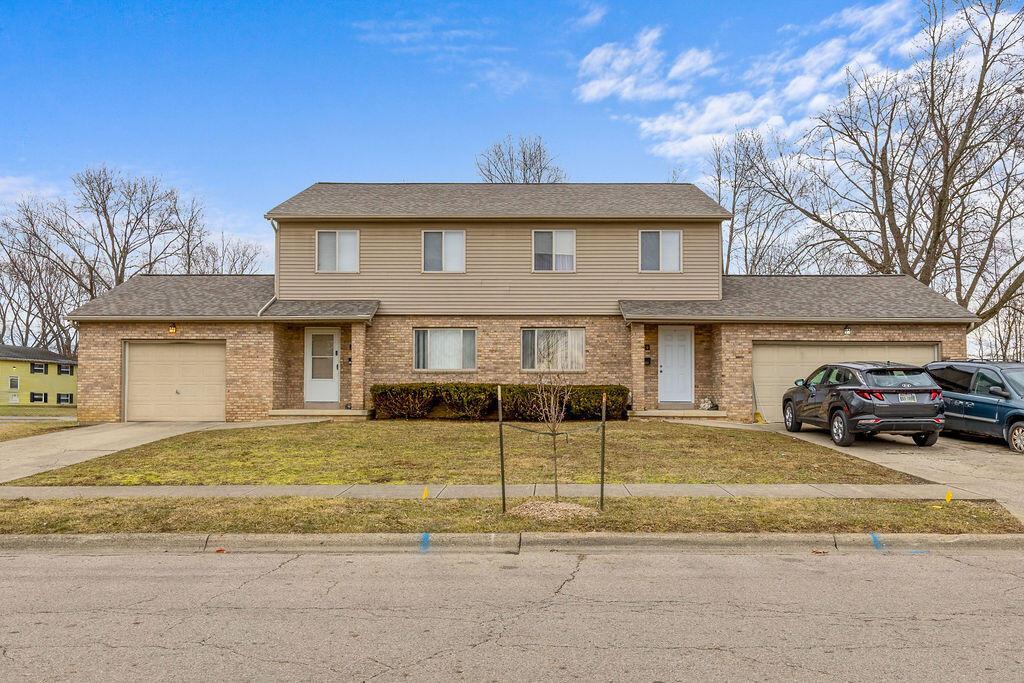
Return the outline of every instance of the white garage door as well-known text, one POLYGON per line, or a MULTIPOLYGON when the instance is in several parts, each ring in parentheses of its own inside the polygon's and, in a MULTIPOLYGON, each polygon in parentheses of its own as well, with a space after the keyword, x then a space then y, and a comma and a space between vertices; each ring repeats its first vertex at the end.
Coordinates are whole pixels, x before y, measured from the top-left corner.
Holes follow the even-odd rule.
POLYGON ((781 403, 783 394, 797 378, 805 378, 815 369, 827 363, 850 361, 890 361, 922 365, 937 359, 937 344, 854 344, 850 343, 808 344, 789 344, 755 343, 753 350, 753 374, 755 397, 758 411, 769 423, 782 421, 781 403))
POLYGON ((133 342, 128 344, 126 368, 126 419, 130 421, 223 421, 225 417, 225 347, 223 343, 151 343, 133 342))

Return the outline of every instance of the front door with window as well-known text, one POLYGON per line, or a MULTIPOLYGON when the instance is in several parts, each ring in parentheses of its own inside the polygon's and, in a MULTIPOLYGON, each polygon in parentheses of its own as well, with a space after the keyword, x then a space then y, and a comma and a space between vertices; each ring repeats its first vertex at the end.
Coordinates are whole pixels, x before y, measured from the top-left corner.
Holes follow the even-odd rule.
POLYGON ((305 328, 304 396, 306 402, 322 402, 335 403, 339 402, 340 390, 340 330, 336 328, 305 328))
POLYGON ((693 343, 693 326, 658 326, 659 402, 693 402, 693 374, 694 366, 693 343))

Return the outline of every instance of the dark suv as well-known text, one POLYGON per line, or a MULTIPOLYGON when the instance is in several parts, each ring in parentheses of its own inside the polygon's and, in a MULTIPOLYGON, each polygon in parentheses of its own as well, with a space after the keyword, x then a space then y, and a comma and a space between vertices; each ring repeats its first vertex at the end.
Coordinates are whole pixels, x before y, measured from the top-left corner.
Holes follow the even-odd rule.
POLYGON ((996 437, 1004 440, 1012 450, 1018 453, 1024 453, 1024 363, 992 362, 981 360, 935 362, 928 365, 927 370, 943 389, 946 408, 947 430, 951 432, 965 432, 996 437))
POLYGON ((836 444, 842 446, 852 445, 857 434, 898 433, 911 435, 918 446, 932 446, 936 441, 945 421, 941 389, 924 368, 883 362, 849 362, 822 366, 805 379, 796 379, 795 387, 788 389, 783 398, 783 414, 787 431, 798 432, 804 422, 827 428, 836 444))

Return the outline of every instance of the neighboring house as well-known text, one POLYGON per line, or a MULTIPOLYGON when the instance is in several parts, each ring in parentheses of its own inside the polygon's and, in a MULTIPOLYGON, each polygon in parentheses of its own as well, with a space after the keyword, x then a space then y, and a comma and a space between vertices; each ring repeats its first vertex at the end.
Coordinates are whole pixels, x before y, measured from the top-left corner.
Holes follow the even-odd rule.
POLYGON ((77 361, 48 350, 32 347, 0 345, 0 380, 4 389, 2 403, 7 405, 44 406, 74 406, 76 401, 77 361))
POLYGON ((532 383, 544 372, 562 372, 578 383, 615 383, 631 387, 634 411, 695 407, 708 398, 733 419, 752 420, 756 409, 769 419, 778 419, 784 388, 826 360, 885 359, 917 363, 966 354, 966 334, 975 317, 910 277, 722 276, 721 223, 730 215, 692 184, 357 184, 317 183, 266 213, 275 231, 275 276, 137 276, 71 314, 78 326, 81 364, 79 418, 84 421, 177 419, 244 420, 322 408, 340 413, 369 409, 371 385, 385 382, 460 381, 532 383))

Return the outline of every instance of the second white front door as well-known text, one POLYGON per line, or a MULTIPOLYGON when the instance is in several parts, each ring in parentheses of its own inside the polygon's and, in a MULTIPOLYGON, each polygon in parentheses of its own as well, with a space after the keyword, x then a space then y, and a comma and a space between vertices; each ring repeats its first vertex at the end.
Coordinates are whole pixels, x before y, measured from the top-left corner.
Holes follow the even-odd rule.
POLYGON ((336 328, 305 328, 304 394, 306 402, 339 402, 340 388, 340 331, 336 328))
POLYGON ((659 371, 658 376, 659 402, 693 402, 693 372, 694 368, 693 339, 694 329, 690 326, 667 326, 663 325, 658 327, 658 357, 659 371))

